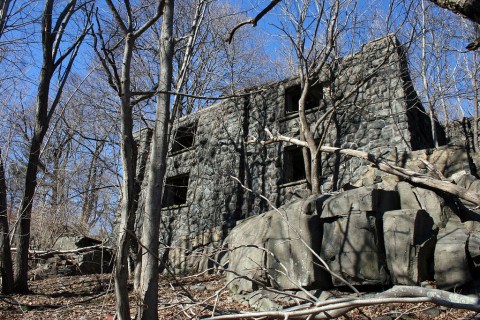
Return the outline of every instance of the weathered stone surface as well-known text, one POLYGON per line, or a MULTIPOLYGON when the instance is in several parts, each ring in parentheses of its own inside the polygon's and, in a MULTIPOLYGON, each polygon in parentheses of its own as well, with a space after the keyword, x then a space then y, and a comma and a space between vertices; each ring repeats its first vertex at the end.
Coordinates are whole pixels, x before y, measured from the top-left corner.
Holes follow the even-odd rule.
POLYGON ((430 215, 424 210, 410 209, 404 209, 386 212, 383 217, 384 243, 385 243, 386 259, 391 278, 393 284, 406 285, 419 285, 422 281, 429 280, 433 280, 433 255, 437 230, 434 229, 434 222, 430 215))
POLYGON ((472 262, 472 266, 477 274, 478 275, 480 275, 480 234, 478 233, 470 233, 468 237, 468 243, 467 248, 469 257, 470 257, 472 262))
POLYGON ((305 201, 299 200, 281 208, 279 212, 274 210, 246 220, 234 228, 226 240, 229 250, 229 270, 234 271, 227 273, 227 281, 229 281, 229 288, 234 292, 240 293, 255 290, 258 286, 250 281, 242 279, 236 279, 238 274, 281 289, 289 289, 310 286, 317 282, 326 281, 328 285, 329 278, 323 280, 321 270, 314 265, 315 258, 312 252, 308 249, 307 245, 318 252, 321 236, 318 216, 303 212, 303 209, 310 206, 305 206, 305 201), (304 241, 299 240, 300 236, 304 241))
MULTIPOLYGON (((468 174, 464 174, 458 179, 457 184, 467 189, 469 189, 473 182, 474 182, 477 180, 474 175, 468 174)), ((477 188, 473 188, 471 189, 475 189, 477 188)))
MULTIPOLYGON (((342 277, 350 283, 354 285, 385 285, 389 283, 388 275, 383 257, 379 254, 378 241, 378 231, 376 225, 376 219, 375 215, 367 212, 352 212, 347 216, 339 216, 333 221, 323 220, 323 227, 324 239, 320 252, 321 256, 329 265, 331 270, 342 277)), ((334 277, 333 284, 337 286, 345 286, 345 283, 334 277)))
MULTIPOLYGON (((384 211, 399 208, 397 193, 380 190, 373 186, 349 190, 336 195, 325 201, 321 213, 322 226, 324 234, 320 255, 329 265, 332 271, 354 285, 385 285, 389 283, 389 279, 385 261, 382 252, 381 215, 384 211)), ((342 281, 334 276, 333 284, 337 286, 345 286, 342 281)))
POLYGON ((452 209, 447 205, 445 200, 433 191, 427 189, 416 187, 412 187, 408 182, 401 182, 397 184, 397 189, 400 199, 400 207, 403 209, 422 209, 428 212, 433 219, 438 228, 444 227, 449 218, 453 213, 452 209))
POLYGON ((399 208, 399 198, 397 193, 393 191, 387 191, 380 189, 377 186, 373 185, 371 186, 358 188, 349 190, 335 195, 324 202, 322 207, 320 213, 322 219, 331 218, 339 216, 348 216, 350 212, 383 212, 399 208))
POLYGON ((434 256, 434 263, 435 279, 437 287, 441 289, 450 289, 465 284, 473 279, 469 266, 467 251, 467 244, 468 236, 465 231, 465 227, 458 218, 454 217, 448 221, 445 228, 441 229, 438 233, 434 256))

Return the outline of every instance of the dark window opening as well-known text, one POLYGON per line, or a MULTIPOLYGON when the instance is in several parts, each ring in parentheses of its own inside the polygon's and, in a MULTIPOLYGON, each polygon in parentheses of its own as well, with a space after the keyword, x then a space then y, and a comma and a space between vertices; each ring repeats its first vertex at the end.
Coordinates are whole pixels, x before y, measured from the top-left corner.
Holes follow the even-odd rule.
POLYGON ((306 179, 305 170, 305 166, 302 149, 301 147, 295 147, 288 147, 284 149, 284 161, 283 166, 284 178, 284 182, 288 183, 306 179))
POLYGON ((172 147, 171 152, 175 152, 187 149, 193 146, 197 126, 195 122, 191 124, 179 127, 177 129, 174 134, 174 141, 172 147))
POLYGON ((185 174, 177 176, 171 177, 166 179, 163 198, 162 201, 162 207, 166 207, 185 204, 187 201, 187 195, 189 179, 189 174, 185 174))
MULTIPOLYGON (((288 113, 298 112, 299 106, 299 102, 302 92, 301 85, 296 85, 285 90, 285 112, 288 113)), ((315 85, 311 86, 308 93, 305 106, 305 110, 312 109, 319 106, 322 98, 322 88, 320 84, 316 83, 315 85)))

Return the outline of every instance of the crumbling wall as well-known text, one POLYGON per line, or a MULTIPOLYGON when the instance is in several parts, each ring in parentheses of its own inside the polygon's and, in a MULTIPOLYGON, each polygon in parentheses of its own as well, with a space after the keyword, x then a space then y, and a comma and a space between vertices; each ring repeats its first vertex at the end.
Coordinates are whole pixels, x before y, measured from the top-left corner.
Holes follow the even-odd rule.
MULTIPOLYGON (((208 246, 219 244, 238 220, 268 211, 271 207, 264 197, 273 205, 280 206, 291 200, 294 194, 302 193, 307 187, 306 181, 298 177, 298 172, 290 173, 292 166, 298 166, 300 162, 290 150, 294 147, 285 142, 263 146, 258 142, 266 138, 265 129, 293 137, 299 137, 300 126, 297 112, 288 112, 293 99, 290 95, 299 84, 299 79, 289 79, 281 82, 250 89, 242 96, 230 99, 176 121, 173 129, 172 148, 168 161, 167 184, 168 191, 162 212, 161 243, 171 249, 163 254, 174 259, 178 271, 191 269, 192 265, 206 265, 197 261, 185 265, 186 257, 196 250, 210 250, 208 246)), ((313 128, 316 122, 332 104, 341 101, 334 116, 333 124, 328 131, 326 143, 335 146, 369 151, 382 158, 416 149, 431 147, 431 135, 429 131, 429 122, 412 87, 403 50, 395 37, 389 36, 363 46, 361 51, 330 65, 328 71, 319 75, 319 85, 314 88, 318 103, 307 111, 307 117, 313 128)), ((322 155, 322 187, 324 191, 335 190, 365 174, 368 168, 358 159, 346 159, 338 155, 322 155)))

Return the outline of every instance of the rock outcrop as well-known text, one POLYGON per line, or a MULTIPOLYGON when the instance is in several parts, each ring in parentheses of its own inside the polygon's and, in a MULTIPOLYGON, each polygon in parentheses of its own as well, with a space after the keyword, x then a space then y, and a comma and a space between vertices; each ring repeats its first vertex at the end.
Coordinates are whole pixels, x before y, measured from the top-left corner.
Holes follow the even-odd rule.
MULTIPOLYGON (((226 240, 229 251, 229 271, 227 275, 230 289, 235 292, 252 292, 261 284, 281 289, 292 289, 301 287, 326 289, 332 286, 341 287, 347 282, 353 285, 374 285, 383 287, 393 285, 419 285, 426 281, 435 283, 438 288, 449 289, 461 286, 479 277, 480 257, 480 215, 459 201, 445 194, 414 186, 403 181, 387 187, 381 183, 337 193, 330 196, 322 195, 314 198, 300 199, 280 208, 248 219, 234 228, 226 240), (328 265, 329 273, 321 266, 322 261, 328 265)), ((468 176, 461 176, 459 182, 471 189, 480 184, 468 176)))

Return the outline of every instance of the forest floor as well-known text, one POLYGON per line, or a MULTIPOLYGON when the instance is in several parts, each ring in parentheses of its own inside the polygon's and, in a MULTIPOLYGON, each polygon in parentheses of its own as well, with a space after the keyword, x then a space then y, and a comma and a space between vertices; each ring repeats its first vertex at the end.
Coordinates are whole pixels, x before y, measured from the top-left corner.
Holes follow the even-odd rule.
MULTIPOLYGON (((53 319, 108 320, 113 319, 115 303, 112 278, 108 275, 89 275, 87 276, 57 276, 30 282, 31 295, 23 295, 0 296, 0 319, 53 319)), ((159 284, 159 295, 160 299, 159 312, 161 319, 195 319, 207 317, 215 310, 233 311, 248 310, 247 306, 238 303, 233 296, 225 287, 225 280, 223 276, 217 275, 201 275, 201 276, 172 279, 171 277, 161 276, 159 284)), ((438 319, 480 319, 480 315, 469 311, 440 308, 427 304, 395 304, 397 305, 366 307, 350 311, 344 319, 375 319, 379 320, 402 319, 417 319, 421 320, 438 319)), ((132 293, 130 298, 133 313, 137 299, 132 293)))

